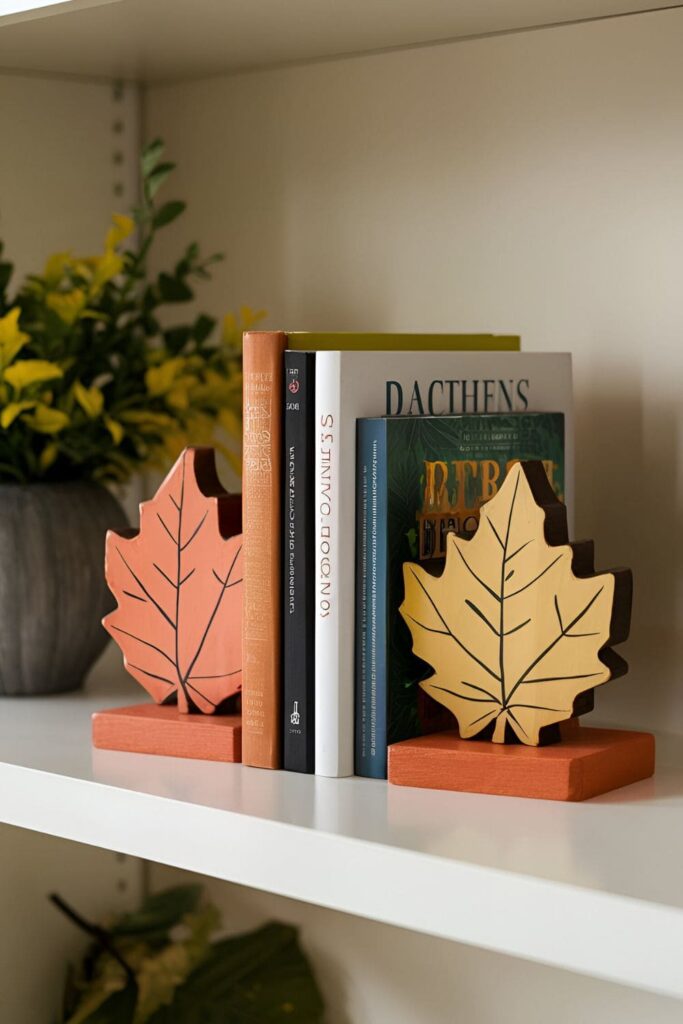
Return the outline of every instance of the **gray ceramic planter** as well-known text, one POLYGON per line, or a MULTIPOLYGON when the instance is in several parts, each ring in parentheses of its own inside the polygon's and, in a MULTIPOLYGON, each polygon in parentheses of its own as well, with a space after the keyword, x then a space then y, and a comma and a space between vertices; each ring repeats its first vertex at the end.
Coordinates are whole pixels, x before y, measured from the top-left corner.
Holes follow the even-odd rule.
POLYGON ((125 514, 111 494, 100 486, 88 483, 0 485, 0 696, 50 694, 76 689, 108 640, 100 620, 114 605, 104 579, 104 549, 106 529, 126 526, 125 514))

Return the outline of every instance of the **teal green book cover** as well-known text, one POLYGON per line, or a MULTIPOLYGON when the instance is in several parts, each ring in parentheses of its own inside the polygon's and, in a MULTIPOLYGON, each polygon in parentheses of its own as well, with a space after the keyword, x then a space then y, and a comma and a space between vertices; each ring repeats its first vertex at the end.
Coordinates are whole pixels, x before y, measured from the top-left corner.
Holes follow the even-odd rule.
POLYGON ((372 418, 358 421, 356 653, 356 774, 386 778, 387 745, 453 724, 451 718, 418 685, 432 670, 412 654, 411 634, 397 611, 403 599, 403 564, 408 561, 418 562, 436 574, 441 573, 448 531, 470 537, 477 528, 481 506, 498 492, 510 465, 519 460, 542 460, 555 493, 563 501, 565 480, 564 417, 561 413, 526 413, 516 414, 372 418))

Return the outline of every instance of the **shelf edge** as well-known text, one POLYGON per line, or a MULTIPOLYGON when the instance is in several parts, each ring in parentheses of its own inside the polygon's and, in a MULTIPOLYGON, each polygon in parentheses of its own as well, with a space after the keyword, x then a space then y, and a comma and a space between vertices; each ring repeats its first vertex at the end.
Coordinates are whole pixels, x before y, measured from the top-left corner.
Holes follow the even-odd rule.
POLYGON ((154 861, 388 924, 569 970, 662 995, 683 999, 683 985, 678 952, 683 946, 683 910, 651 902, 601 892, 307 828, 157 796, 5 763, 1 765, 0 822, 154 861), (197 837, 211 837, 211 843, 199 842, 197 837))

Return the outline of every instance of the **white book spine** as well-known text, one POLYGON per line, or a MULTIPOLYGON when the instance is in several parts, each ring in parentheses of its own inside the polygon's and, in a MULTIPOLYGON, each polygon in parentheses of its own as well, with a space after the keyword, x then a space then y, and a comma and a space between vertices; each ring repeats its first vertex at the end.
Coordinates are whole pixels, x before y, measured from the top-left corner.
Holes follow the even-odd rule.
POLYGON ((341 358, 339 352, 319 352, 316 356, 316 407, 315 418, 316 440, 315 493, 316 592, 315 639, 315 773, 334 778, 353 774, 353 742, 354 708, 353 675, 354 627, 352 598, 355 566, 353 504, 353 488, 351 495, 352 520, 347 523, 349 505, 342 481, 342 457, 355 466, 355 420, 352 431, 341 419, 341 358))

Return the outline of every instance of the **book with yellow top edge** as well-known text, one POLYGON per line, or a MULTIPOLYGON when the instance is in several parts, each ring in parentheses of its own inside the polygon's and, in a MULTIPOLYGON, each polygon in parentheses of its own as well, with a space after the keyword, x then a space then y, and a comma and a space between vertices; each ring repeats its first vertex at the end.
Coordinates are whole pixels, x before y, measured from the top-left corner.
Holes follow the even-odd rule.
POLYGON ((329 351, 341 350, 350 351, 356 350, 381 351, 389 350, 408 351, 417 350, 438 351, 521 351, 520 337, 515 335, 471 334, 384 332, 380 333, 362 332, 287 332, 287 348, 298 350, 329 351))
MULTIPOLYGON (((243 763, 275 769, 281 765, 282 721, 281 635, 282 613, 281 510, 283 475, 283 453, 280 436, 283 408, 283 353, 286 348, 326 354, 367 352, 372 362, 372 353, 419 353, 474 353, 519 352, 520 337, 487 333, 463 334, 430 333, 312 332, 247 331, 244 336, 243 360, 244 402, 243 518, 245 595, 243 619, 243 763)), ((321 762, 322 774, 347 774, 352 770, 353 744, 345 764, 337 765, 337 755, 333 753, 330 767, 321 762)), ((354 500, 351 496, 347 562, 354 567, 354 500)), ((355 417, 349 426, 348 453, 355 467, 355 417)), ((373 415, 378 411, 373 404, 361 410, 360 415, 373 415)), ((312 452, 309 475, 313 475, 312 452)), ((306 540, 313 545, 314 536, 306 540)), ((355 477, 350 480, 352 492, 355 477)))

